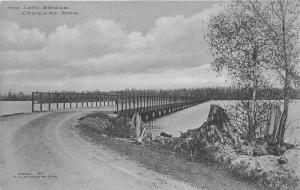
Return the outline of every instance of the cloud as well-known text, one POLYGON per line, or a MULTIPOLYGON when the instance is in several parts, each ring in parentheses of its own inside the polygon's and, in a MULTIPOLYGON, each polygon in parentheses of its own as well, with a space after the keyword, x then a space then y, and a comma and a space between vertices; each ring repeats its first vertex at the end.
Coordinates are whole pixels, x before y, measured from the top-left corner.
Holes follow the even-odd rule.
MULTIPOLYGON (((164 17, 157 19, 152 29, 145 33, 137 31, 127 31, 126 27, 112 20, 108 20, 98 19, 79 24, 72 27, 66 25, 58 26, 54 32, 47 35, 36 28, 30 29, 23 29, 17 23, 5 21, 0 23, 0 39, 4 41, 0 46, 0 77, 5 79, 6 82, 12 86, 20 80, 32 87, 35 84, 43 84, 48 82, 60 86, 62 82, 68 86, 72 86, 65 81, 75 80, 81 83, 79 79, 83 81, 88 78, 96 84, 97 82, 91 78, 114 81, 127 80, 132 82, 123 85, 140 88, 148 88, 152 86, 156 86, 166 87, 168 83, 175 88, 179 85, 182 87, 192 85, 209 83, 213 81, 213 78, 205 79, 212 74, 208 71, 202 72, 201 68, 209 63, 211 59, 207 51, 207 45, 202 36, 203 21, 207 18, 208 15, 221 8, 218 4, 211 9, 203 11, 190 17, 186 17, 179 15, 172 17, 164 17), (169 73, 176 74, 176 79, 171 78, 169 73), (186 70, 190 71, 189 76, 185 74, 186 70), (158 82, 164 79, 164 83, 158 82)), ((109 89, 109 83, 101 84, 109 89)), ((3 83, 1 87, 3 89, 5 85, 3 83)))
POLYGON ((19 50, 28 50, 37 49, 43 46, 43 42, 45 41, 45 33, 35 28, 33 29, 26 29, 20 28, 19 24, 14 22, 5 21, 1 21, 0 24, 0 51, 19 50))
POLYGON ((128 37, 122 26, 115 22, 110 20, 106 20, 98 19, 99 20, 90 21, 83 24, 79 24, 72 28, 70 28, 66 25, 57 27, 55 32, 52 34, 50 34, 47 40, 47 52, 55 54, 60 57, 74 59, 82 58, 99 57, 106 54, 113 53, 117 51, 121 51, 125 50, 125 47, 128 42, 128 37))

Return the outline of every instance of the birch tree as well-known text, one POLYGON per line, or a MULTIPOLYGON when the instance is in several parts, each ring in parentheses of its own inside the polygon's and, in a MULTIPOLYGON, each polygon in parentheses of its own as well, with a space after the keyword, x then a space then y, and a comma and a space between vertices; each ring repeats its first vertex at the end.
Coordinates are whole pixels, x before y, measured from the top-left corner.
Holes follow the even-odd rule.
POLYGON ((205 33, 205 37, 207 40, 215 62, 212 63, 212 68, 219 73, 225 72, 232 79, 233 83, 241 88, 253 91, 252 92, 252 103, 248 104, 251 109, 247 110, 249 114, 248 139, 255 140, 255 131, 257 127, 257 93, 258 89, 268 87, 268 81, 264 72, 263 60, 266 60, 266 42, 264 37, 261 32, 260 23, 254 14, 238 2, 234 2, 218 14, 210 18, 208 22, 208 27, 205 33))
POLYGON ((266 47, 269 52, 266 61, 269 70, 273 71, 276 75, 276 79, 281 85, 283 89, 283 111, 280 119, 279 132, 277 138, 277 143, 278 147, 283 147, 285 133, 288 114, 290 97, 292 92, 292 89, 298 86, 300 82, 299 65, 299 12, 299 8, 300 4, 299 0, 280 0, 268 1, 250 0, 246 2, 240 1, 240 4, 244 5, 245 9, 253 12, 261 24, 262 32, 266 38, 268 43, 266 47))

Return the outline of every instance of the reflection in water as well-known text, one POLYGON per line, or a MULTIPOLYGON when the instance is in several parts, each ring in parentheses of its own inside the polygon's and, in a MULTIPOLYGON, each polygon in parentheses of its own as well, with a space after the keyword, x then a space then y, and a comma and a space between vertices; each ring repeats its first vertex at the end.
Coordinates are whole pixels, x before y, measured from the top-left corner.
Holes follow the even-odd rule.
POLYGON ((151 125, 155 126, 159 126, 161 130, 161 132, 164 132, 173 136, 179 136, 180 132, 184 132, 190 129, 199 127, 207 118, 207 117, 209 110, 210 104, 214 101, 210 101, 184 110, 176 112, 172 114, 157 119, 150 123, 151 125))
MULTIPOLYGON (((218 104, 223 107, 231 102, 229 101, 211 101, 177 112, 157 119, 152 122, 148 123, 161 131, 159 132, 164 132, 170 134, 174 136, 179 136, 181 132, 185 132, 189 129, 193 129, 198 127, 202 125, 206 121, 209 111, 211 104, 218 104)), ((285 135, 285 141, 291 143, 296 144, 300 143, 300 100, 296 100, 290 103, 289 111, 286 134, 285 135)))

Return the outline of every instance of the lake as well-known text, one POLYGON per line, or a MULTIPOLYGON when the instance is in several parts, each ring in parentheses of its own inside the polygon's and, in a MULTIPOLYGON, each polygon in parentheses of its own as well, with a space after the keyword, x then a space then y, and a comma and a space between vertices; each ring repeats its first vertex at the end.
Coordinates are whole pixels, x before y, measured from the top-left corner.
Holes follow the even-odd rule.
MULTIPOLYGON (((185 132, 189 129, 199 128, 206 120, 208 115, 211 104, 219 104, 220 106, 228 104, 228 101, 210 101, 205 103, 189 108, 158 119, 152 122, 152 126, 153 125, 160 129, 156 131, 163 131, 174 136, 178 136, 181 134, 177 131, 185 132)), ((295 143, 300 143, 300 100, 296 100, 290 103, 288 119, 288 126, 285 137, 286 142, 295 143)))
MULTIPOLYGON (((184 132, 190 129, 196 128, 202 125, 204 121, 206 121, 209 110, 212 103, 223 105, 228 103, 228 101, 210 101, 181 111, 180 111, 156 120, 151 123, 158 128, 157 132, 163 131, 170 134, 174 136, 179 136, 180 133, 178 131, 184 132)), ((288 122, 288 126, 287 131, 285 136, 287 142, 296 143, 300 143, 300 100, 296 100, 290 103, 288 122)), ((0 101, 0 115, 4 115, 18 113, 31 113, 31 101, 0 101)), ((106 106, 96 110, 114 110, 115 106, 106 106)), ((44 104, 42 109, 47 110, 48 104, 44 104)), ((52 110, 57 106, 56 105, 51 105, 52 110)), ((59 105, 60 109, 63 105, 59 105)), ((67 104, 65 108, 69 108, 67 104)), ((73 109, 76 105, 72 105, 73 109)), ((34 106, 39 106, 38 104, 34 106)))
MULTIPOLYGON (((6 115, 18 113, 30 113, 32 110, 32 102, 30 101, 0 101, 0 116, 2 115, 6 115)), ((99 107, 96 108, 96 103, 94 102, 88 102, 89 107, 87 108, 87 103, 85 102, 84 104, 78 103, 78 108, 89 109, 92 109, 106 111, 112 111, 116 110, 116 106, 113 105, 113 102, 109 102, 110 107, 109 105, 108 107, 108 101, 106 101, 105 104, 106 106, 105 106, 99 107), (95 107, 91 107, 92 104, 95 107)), ((48 111, 49 107, 49 103, 43 103, 42 106, 43 111, 48 111)), ((55 103, 51 103, 50 105, 50 109, 52 110, 56 110, 57 106, 57 104, 55 103)), ((40 104, 35 103, 34 107, 35 111, 40 109, 40 104)), ((66 102, 65 107, 66 109, 70 109, 70 104, 66 102)), ((59 103, 58 105, 59 109, 63 109, 63 103, 59 103)), ((72 103, 71 108, 75 108, 76 107, 76 103, 72 103)), ((102 102, 102 105, 104 105, 104 102, 102 102)), ((99 102, 98 105, 100 105, 99 102)))
POLYGON ((5 115, 19 113, 30 113, 31 111, 31 101, 0 101, 0 115, 5 115))

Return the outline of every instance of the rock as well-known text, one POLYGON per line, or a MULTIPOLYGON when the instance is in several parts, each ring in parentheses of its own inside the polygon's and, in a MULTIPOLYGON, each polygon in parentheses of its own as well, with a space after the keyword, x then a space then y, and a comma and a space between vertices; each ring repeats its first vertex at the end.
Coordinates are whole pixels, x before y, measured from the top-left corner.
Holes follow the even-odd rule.
MULTIPOLYGON (((268 155, 268 150, 270 147, 267 141, 262 140, 253 142, 251 143, 245 140, 242 142, 239 134, 235 132, 234 128, 230 124, 230 118, 228 118, 224 109, 216 105, 211 105, 210 111, 206 122, 203 123, 199 128, 193 129, 181 134, 180 139, 173 143, 173 150, 183 152, 194 157, 203 158, 215 162, 221 163, 235 173, 242 177, 255 179, 271 189, 300 189, 298 185, 298 181, 300 174, 300 166, 299 162, 300 158, 300 149, 296 147, 285 152, 283 156, 268 155)), ((277 151, 279 150, 273 149, 270 151, 277 151)))
POLYGON ((278 163, 281 164, 286 164, 288 162, 287 158, 283 157, 281 157, 277 159, 278 163))
POLYGON ((162 132, 161 131, 160 136, 167 137, 171 138, 173 136, 164 132, 162 132))
POLYGON ((253 149, 252 152, 253 152, 253 156, 258 156, 267 155, 269 154, 267 150, 267 146, 262 144, 256 144, 253 149))

